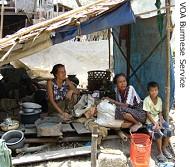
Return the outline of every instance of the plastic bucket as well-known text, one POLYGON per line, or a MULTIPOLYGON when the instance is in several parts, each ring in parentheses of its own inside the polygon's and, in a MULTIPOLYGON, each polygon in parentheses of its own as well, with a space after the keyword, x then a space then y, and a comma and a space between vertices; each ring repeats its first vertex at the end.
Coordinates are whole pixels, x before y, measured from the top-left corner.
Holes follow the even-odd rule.
POLYGON ((151 149, 152 142, 149 135, 145 134, 135 133, 136 134, 131 134, 131 138, 130 151, 130 156, 131 162, 133 167, 149 167, 149 165, 151 149))

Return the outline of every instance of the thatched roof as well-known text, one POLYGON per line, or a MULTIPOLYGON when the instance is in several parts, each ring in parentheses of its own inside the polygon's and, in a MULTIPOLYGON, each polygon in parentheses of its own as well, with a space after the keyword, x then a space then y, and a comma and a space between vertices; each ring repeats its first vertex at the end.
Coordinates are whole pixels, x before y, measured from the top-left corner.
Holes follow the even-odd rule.
POLYGON ((122 3, 127 0, 99 0, 90 4, 73 10, 65 13, 59 16, 43 22, 33 25, 29 27, 23 28, 14 34, 7 36, 4 38, 0 40, 0 65, 5 64, 9 62, 14 60, 19 59, 32 54, 38 52, 38 51, 51 46, 52 42, 50 38, 53 32, 60 27, 62 27, 68 25, 77 25, 84 22, 88 20, 96 17, 112 10, 122 3))

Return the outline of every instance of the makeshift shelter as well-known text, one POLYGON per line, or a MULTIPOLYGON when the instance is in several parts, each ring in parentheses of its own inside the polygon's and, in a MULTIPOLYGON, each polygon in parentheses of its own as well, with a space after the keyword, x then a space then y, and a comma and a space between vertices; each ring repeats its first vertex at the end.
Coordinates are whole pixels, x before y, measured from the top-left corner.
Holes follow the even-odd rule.
MULTIPOLYGON (((102 30, 120 26, 123 25, 130 24, 135 22, 135 17, 130 5, 129 1, 125 0, 100 0, 86 6, 75 9, 57 17, 23 29, 12 35, 8 36, 0 41, 0 65, 25 57, 40 51, 53 45, 59 43, 69 40, 73 38, 78 35, 83 35, 102 30)), ((144 47, 147 51, 153 49, 145 44, 149 41, 146 37, 143 39, 141 35, 141 27, 145 30, 146 24, 138 22, 139 23, 131 25, 131 31, 127 33, 130 34, 131 38, 132 45, 128 48, 127 52, 130 52, 131 48, 131 61, 132 66, 139 64, 145 57, 146 53, 141 56, 141 52, 144 47), (134 47, 138 45, 142 45, 141 49, 134 47)), ((147 81, 156 79, 161 76, 152 74, 148 77, 142 79, 145 72, 149 72, 154 68, 147 68, 145 65, 144 71, 140 71, 136 70, 140 73, 140 79, 132 78, 131 83, 136 86, 137 82, 141 82, 145 85, 147 81)), ((164 85, 165 81, 163 79, 161 83, 162 92, 161 93, 163 98, 164 90, 164 85)), ((156 67, 157 69, 159 68, 163 70, 164 66, 165 59, 159 59, 162 60, 162 65, 156 67)), ((160 61, 157 59, 152 60, 154 61, 150 61, 152 67, 155 67, 155 62, 160 61)), ((130 73, 129 66, 130 64, 128 60, 128 70, 123 70, 128 74, 130 73)), ((145 37, 148 31, 142 32, 145 37)), ((120 63, 119 67, 121 72, 122 67, 120 63)), ((116 63, 120 58, 115 58, 116 63)), ((159 73, 163 75, 164 78, 164 73, 163 71, 159 73)), ((141 91, 138 84, 137 90, 141 91)), ((145 97, 145 92, 140 95, 145 97)), ((156 40, 150 39, 154 42, 159 42, 156 40)), ((115 73, 119 72, 115 67, 115 73)), ((160 50, 163 51, 164 47, 160 50)), ((113 55, 117 57, 117 54, 113 55)), ((157 55, 160 53, 158 51, 157 55)))

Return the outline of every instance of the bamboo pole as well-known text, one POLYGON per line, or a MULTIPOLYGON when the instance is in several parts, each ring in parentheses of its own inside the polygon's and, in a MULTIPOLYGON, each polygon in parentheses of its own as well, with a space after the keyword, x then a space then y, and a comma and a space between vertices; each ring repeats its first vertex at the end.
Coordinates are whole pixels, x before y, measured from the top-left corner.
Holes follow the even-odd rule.
POLYGON ((165 94, 166 96, 165 111, 164 115, 167 122, 169 121, 168 114, 169 116, 170 106, 170 9, 169 4, 170 6, 170 0, 165 0, 165 6, 168 6, 168 8, 166 8, 166 85, 165 89, 166 93, 165 94))
POLYGON ((2 0, 1 13, 1 19, 0 32, 0 38, 4 37, 3 36, 3 29, 4 15, 4 0, 2 0))
POLYGON ((29 27, 24 30, 26 31, 20 31, 12 35, 11 38, 4 38, 1 40, 0 41, 0 46, 3 43, 7 42, 17 37, 23 36, 24 35, 30 33, 30 32, 35 30, 49 25, 54 23, 55 22, 61 21, 66 18, 74 14, 80 13, 82 11, 88 8, 98 4, 107 0, 99 0, 94 2, 89 4, 90 5, 83 6, 74 10, 68 11, 70 12, 65 12, 65 13, 57 17, 53 18, 49 20, 44 21, 29 27))
POLYGON ((109 56, 109 71, 111 68, 111 42, 110 38, 111 34, 111 30, 109 29, 108 29, 108 42, 109 56))
MULTIPOLYGON (((59 16, 59 4, 57 2, 56 7, 57 16, 59 16)), ((64 10, 65 10, 65 9, 64 8, 64 10)))
POLYGON ((80 7, 82 6, 82 5, 79 0, 75 0, 79 8, 80 7))
POLYGON ((149 11, 137 14, 135 14, 135 16, 139 16, 153 13, 154 12, 156 12, 170 8, 175 7, 175 5, 167 5, 169 6, 162 7, 162 8, 149 11))

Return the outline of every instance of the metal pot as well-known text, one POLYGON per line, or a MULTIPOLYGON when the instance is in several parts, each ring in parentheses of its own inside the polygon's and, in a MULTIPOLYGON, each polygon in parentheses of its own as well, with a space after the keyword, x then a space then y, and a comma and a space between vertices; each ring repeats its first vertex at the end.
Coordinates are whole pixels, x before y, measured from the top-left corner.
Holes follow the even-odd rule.
POLYGON ((21 123, 26 124, 34 124, 35 121, 40 118, 41 109, 36 110, 35 108, 34 112, 30 113, 25 113, 27 112, 20 111, 21 123))
POLYGON ((24 145, 25 138, 24 137, 24 133, 22 131, 16 130, 11 130, 7 132, 2 135, 1 139, 5 140, 7 147, 11 149, 12 150, 14 150, 18 148, 22 148, 24 145))
POLYGON ((22 108, 22 111, 26 113, 33 113, 35 109, 31 108, 22 108))
POLYGON ((42 106, 36 103, 28 102, 24 102, 23 104, 22 102, 22 107, 28 109, 41 109, 42 106))

